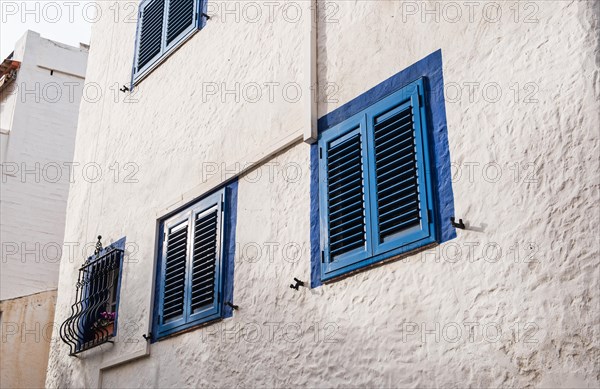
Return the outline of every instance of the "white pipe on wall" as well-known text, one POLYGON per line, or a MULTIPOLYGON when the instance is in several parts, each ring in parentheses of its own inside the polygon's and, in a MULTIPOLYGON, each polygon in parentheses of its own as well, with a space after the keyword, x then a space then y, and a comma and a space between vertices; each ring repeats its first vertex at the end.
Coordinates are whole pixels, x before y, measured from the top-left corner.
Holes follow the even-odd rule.
POLYGON ((309 0, 309 17, 305 18, 306 27, 309 32, 309 39, 306 40, 305 47, 304 67, 306 74, 306 97, 305 101, 307 114, 306 119, 304 135, 304 141, 311 144, 317 141, 317 114, 319 91, 317 73, 317 38, 318 16, 318 7, 317 0, 309 0))

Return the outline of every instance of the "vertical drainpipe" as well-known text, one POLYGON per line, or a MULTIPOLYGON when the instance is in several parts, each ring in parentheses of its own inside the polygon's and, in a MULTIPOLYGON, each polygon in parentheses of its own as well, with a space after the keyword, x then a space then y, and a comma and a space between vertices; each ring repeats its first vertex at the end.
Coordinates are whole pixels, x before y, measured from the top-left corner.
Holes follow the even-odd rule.
POLYGON ((317 0, 309 0, 309 10, 308 8, 309 17, 305 18, 305 27, 308 32, 308 38, 305 42, 304 49, 305 54, 304 59, 304 67, 306 81, 305 86, 306 90, 305 107, 306 113, 304 127, 304 142, 311 144, 317 141, 317 109, 318 105, 317 103, 319 94, 317 74, 317 33, 318 15, 317 0))

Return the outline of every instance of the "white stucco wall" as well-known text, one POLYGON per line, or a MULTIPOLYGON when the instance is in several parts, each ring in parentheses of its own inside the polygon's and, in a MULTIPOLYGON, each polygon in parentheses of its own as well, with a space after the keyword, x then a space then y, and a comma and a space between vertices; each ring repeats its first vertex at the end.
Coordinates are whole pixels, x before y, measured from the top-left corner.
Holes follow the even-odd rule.
MULTIPOLYGON (((47 383, 49 387, 88 387, 97 385, 100 376, 104 387, 262 387, 413 386, 474 387, 596 387, 600 384, 598 240, 598 12, 592 2, 520 2, 518 16, 509 8, 515 4, 496 3, 503 15, 496 23, 483 2, 476 9, 459 2, 462 18, 443 10, 444 1, 415 3, 359 1, 324 3, 318 25, 318 84, 333 83, 327 97, 321 92, 317 115, 325 114, 441 47, 443 55, 449 142, 454 174, 453 186, 456 215, 466 221, 469 229, 437 248, 313 289, 289 289, 293 277, 310 281, 309 230, 309 145, 297 142, 240 179, 236 237, 238 246, 234 280, 234 302, 241 307, 231 319, 152 344, 149 356, 98 373, 99 367, 144 350, 151 309, 157 217, 206 189, 206 167, 237 162, 241 164, 306 130, 306 105, 283 100, 251 102, 228 95, 207 96, 206 85, 247 85, 252 82, 305 83, 307 24, 265 18, 254 24, 213 9, 207 27, 198 33, 138 86, 134 103, 108 94, 96 103, 83 101, 74 160, 100 163, 105 174, 99 181, 77 180, 70 190, 65 240, 86 244, 102 234, 105 245, 126 235, 129 253, 124 267, 116 343, 88 351, 79 358, 68 358, 68 348, 59 341, 52 346, 47 383), (288 166, 302 166, 300 178, 292 179, 282 170, 288 166), (438 4, 438 21, 421 17, 438 4), (119 162, 119 178, 108 168, 119 162), (298 257, 292 247, 302 247, 298 257)), ((87 80, 107 86, 126 83, 130 76, 135 25, 103 18, 94 25, 87 80)), ((63 258, 55 322, 60 323, 69 315, 79 262, 63 258)))
POLYGON ((0 299, 14 298, 57 288, 69 183, 69 164, 73 162, 73 155, 79 105, 82 93, 87 60, 87 50, 68 46, 43 38, 37 33, 29 30, 16 44, 13 59, 21 62, 17 78, 2 94, 2 116, 7 115, 8 121, 3 119, 2 150, 1 193, 0 200, 2 219, 0 224, 2 253, 0 299))

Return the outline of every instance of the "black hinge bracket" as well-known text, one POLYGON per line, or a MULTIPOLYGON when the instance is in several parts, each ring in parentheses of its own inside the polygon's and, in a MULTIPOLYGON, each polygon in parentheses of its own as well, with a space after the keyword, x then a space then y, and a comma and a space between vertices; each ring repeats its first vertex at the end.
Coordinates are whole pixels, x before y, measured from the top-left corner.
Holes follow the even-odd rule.
POLYGON ((466 229, 466 228, 465 224, 464 224, 462 219, 459 219, 458 224, 455 220, 455 217, 451 217, 450 220, 453 227, 461 229, 466 229))
POLYGON ((321 160, 323 155, 322 151, 322 147, 319 147, 319 157, 321 160))
POLYGON ((238 310, 239 308, 239 306, 232 303, 233 302, 228 301, 224 303, 225 305, 230 307, 234 310, 238 310))
POLYGON ((202 13, 202 17, 203 16, 208 20, 212 19, 211 18, 210 16, 205 13, 202 13))
POLYGON ((299 290, 299 287, 305 285, 304 282, 294 277, 295 285, 294 284, 290 284, 290 288, 297 290, 299 290))
POLYGON ((325 257, 324 253, 325 255, 324 251, 321 251, 321 262, 324 263, 325 263, 325 257))

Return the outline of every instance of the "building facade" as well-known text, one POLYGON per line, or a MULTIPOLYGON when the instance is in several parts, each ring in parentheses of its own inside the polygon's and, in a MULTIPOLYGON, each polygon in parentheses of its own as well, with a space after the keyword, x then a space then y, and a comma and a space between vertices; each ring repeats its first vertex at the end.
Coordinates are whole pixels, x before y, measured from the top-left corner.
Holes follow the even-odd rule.
POLYGON ((76 262, 63 254, 55 320, 61 341, 52 343, 46 383, 47 387, 319 387, 498 386, 595 387, 599 384, 598 290, 598 10, 591 1, 501 2, 375 1, 337 2, 223 2, 143 0, 135 18, 115 18, 110 4, 101 4, 103 16, 94 24, 87 79, 103 92, 97 100, 82 102, 74 160, 97 167, 96 180, 74 179, 69 195, 65 239, 88 249, 76 262), (102 248, 93 246, 100 234, 102 248))
POLYGON ((0 136, 1 142, 1 235, 2 257, 0 281, 0 307, 2 326, 2 349, 1 353, 2 387, 44 387, 46 368, 52 332, 68 195, 70 181, 68 173, 73 160, 79 105, 81 100, 87 60, 88 47, 73 47, 43 38, 37 32, 29 31, 16 43, 14 52, 2 63, 0 136))

